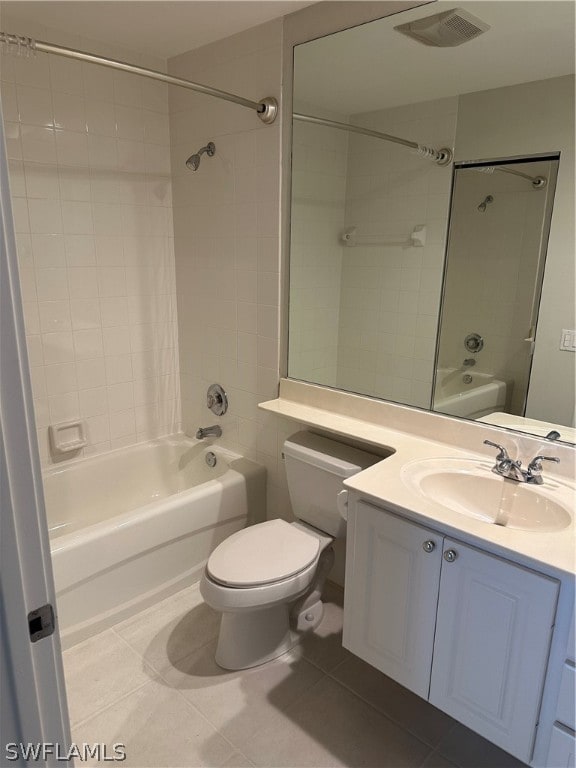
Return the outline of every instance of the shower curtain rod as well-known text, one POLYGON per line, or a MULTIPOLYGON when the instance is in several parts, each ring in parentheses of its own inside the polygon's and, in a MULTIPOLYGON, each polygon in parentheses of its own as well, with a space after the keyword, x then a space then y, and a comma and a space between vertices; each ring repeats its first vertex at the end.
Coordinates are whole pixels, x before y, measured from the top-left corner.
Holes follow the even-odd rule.
POLYGON ((158 71, 83 51, 52 44, 47 42, 0 31, 0 46, 5 45, 9 51, 11 45, 15 47, 18 53, 27 54, 41 52, 83 61, 142 76, 172 85, 181 87, 237 104, 246 108, 253 109, 263 123, 270 124, 275 121, 278 111, 278 103, 274 97, 266 97, 258 102, 253 101, 228 92, 185 79, 172 76, 158 71))
POLYGON ((479 172, 485 173, 490 175, 496 171, 511 174, 525 179, 531 182, 532 186, 536 189, 541 189, 547 186, 547 179, 543 176, 536 176, 534 177, 526 173, 501 166, 478 166, 473 169, 479 172))
POLYGON ((453 153, 451 149, 446 147, 436 149, 408 140, 388 134, 376 131, 352 124, 343 123, 310 115, 298 113, 293 113, 293 119, 303 122, 326 126, 340 130, 369 136, 402 145, 416 150, 419 155, 425 158, 433 160, 440 166, 448 166, 452 161, 453 157, 453 153))

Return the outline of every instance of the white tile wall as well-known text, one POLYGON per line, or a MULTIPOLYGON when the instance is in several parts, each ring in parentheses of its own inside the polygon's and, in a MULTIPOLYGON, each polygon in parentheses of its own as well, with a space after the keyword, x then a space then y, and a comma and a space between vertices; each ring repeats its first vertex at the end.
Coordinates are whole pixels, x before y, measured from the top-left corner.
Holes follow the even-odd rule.
MULTIPOLYGON (((277 396, 279 375, 279 209, 280 125, 264 126, 251 110, 175 89, 170 94, 175 240, 183 426, 186 432, 194 435, 198 427, 218 423, 224 428, 221 442, 260 462, 268 468, 269 516, 291 515, 281 457, 282 440, 298 426, 257 410, 257 403, 277 396), (227 390, 230 404, 229 413, 218 419, 205 407, 206 389, 215 380, 227 390), (211 140, 217 145, 214 158, 203 156, 198 172, 186 170, 185 159, 211 140)), ((281 22, 272 22, 170 60, 169 72, 256 99, 269 95, 280 97, 281 69, 281 22)))
MULTIPOLYGON (((474 356, 476 364, 472 372, 490 373, 508 383, 506 411, 523 416, 531 363, 531 350, 526 341, 535 318, 533 307, 546 207, 550 204, 549 191, 532 189, 528 182, 511 175, 496 172, 490 176, 469 170, 458 170, 451 219, 451 232, 439 353, 439 368, 460 368, 467 354, 463 344, 465 336, 475 331, 484 338, 484 348, 474 356), (489 193, 495 199, 482 214, 477 207, 489 193)), ((551 177, 550 161, 535 161, 515 168, 529 175, 551 177)))
MULTIPOLYGON (((411 153, 405 147, 352 134, 349 139, 345 227, 357 226, 357 234, 378 240, 395 242, 407 240, 416 224, 427 227, 426 245, 422 249, 390 246, 359 246, 343 249, 337 383, 338 387, 426 408, 430 403, 437 321, 439 306, 452 169, 440 167, 411 153)), ((451 98, 349 116, 350 122, 437 147, 454 145, 458 99, 451 98)))
MULTIPOLYGON (((86 421, 89 444, 84 453, 103 451, 180 429, 180 417, 167 88, 161 84, 90 65, 40 54, 30 59, 2 56, 2 108, 8 131, 8 153, 26 327, 41 458, 50 464, 46 427, 51 423, 81 418, 86 421)), ((159 68, 166 63, 135 54, 30 25, 26 31, 18 21, 18 32, 159 68)))
MULTIPOLYGON (((295 121, 293 128, 291 230, 290 253, 290 303, 289 376, 330 386, 336 386, 338 362, 340 293, 343 252, 338 238, 344 229, 346 198, 346 166, 348 135, 340 131, 295 121)), ((318 108, 311 105, 297 104, 299 112, 318 114, 318 108)), ((345 122, 345 116, 323 112, 319 116, 345 122)))

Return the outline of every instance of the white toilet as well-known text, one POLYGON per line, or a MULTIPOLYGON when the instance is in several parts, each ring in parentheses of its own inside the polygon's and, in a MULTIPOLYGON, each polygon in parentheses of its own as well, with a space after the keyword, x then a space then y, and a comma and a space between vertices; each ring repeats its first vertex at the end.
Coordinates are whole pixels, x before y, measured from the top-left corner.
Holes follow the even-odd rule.
POLYGON ((298 641, 299 632, 317 627, 323 616, 321 593, 325 579, 333 564, 334 556, 331 546, 333 539, 345 536, 346 522, 340 511, 345 494, 338 499, 343 480, 380 460, 377 456, 311 433, 299 432, 285 441, 283 451, 290 497, 294 514, 299 521, 290 524, 278 518, 248 527, 232 535, 218 546, 210 556, 199 588, 208 605, 223 613, 215 661, 222 667, 235 670, 260 665, 286 652, 298 641))

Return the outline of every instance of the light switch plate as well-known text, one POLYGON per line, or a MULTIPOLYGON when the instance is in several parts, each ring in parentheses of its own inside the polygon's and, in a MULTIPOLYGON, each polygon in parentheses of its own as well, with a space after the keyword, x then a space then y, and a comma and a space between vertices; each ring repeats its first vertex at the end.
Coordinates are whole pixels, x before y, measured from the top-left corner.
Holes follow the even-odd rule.
POLYGON ((563 329, 562 331, 560 343, 560 350, 567 351, 576 352, 576 330, 563 329))

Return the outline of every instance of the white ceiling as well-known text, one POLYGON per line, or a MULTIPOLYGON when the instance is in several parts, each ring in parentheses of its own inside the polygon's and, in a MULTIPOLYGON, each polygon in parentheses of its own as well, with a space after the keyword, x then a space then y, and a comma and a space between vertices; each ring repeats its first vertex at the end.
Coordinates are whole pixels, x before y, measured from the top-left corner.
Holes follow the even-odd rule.
MULTIPOLYGON (((312 4, 311 0, 113 0, 106 1, 94 0, 85 1, 19 0, 15 2, 2 2, 0 10, 6 12, 10 19, 55 28, 69 34, 79 35, 140 52, 147 53, 166 59, 290 13, 312 4)), ((3 31, 19 33, 16 29, 3 31)))
POLYGON ((453 2, 436 2, 299 46, 295 49, 295 108, 313 110, 312 105, 344 115, 380 109, 559 76, 574 73, 574 3, 551 0, 508 0, 491 2, 486 0, 457 0, 453 2), (460 6, 490 25, 491 29, 477 38, 455 48, 436 48, 423 45, 395 31, 394 26, 460 6))

